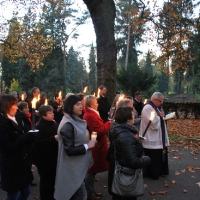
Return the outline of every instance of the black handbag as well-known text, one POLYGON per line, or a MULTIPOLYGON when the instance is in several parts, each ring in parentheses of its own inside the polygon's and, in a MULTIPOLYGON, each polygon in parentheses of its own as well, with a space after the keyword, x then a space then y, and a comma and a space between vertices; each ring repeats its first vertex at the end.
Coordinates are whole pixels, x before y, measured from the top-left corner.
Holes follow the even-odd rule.
POLYGON ((136 196, 140 196, 144 194, 144 190, 143 177, 142 169, 138 169, 134 170, 129 168, 123 167, 118 164, 118 162, 115 162, 115 170, 112 185, 112 189, 111 189, 114 194, 126 197, 136 196))

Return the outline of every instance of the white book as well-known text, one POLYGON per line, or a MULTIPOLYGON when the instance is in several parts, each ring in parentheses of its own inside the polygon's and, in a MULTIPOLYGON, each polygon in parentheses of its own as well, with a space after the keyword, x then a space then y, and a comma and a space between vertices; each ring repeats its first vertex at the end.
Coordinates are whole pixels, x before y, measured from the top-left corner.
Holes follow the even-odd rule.
POLYGON ((176 117, 176 113, 174 112, 168 114, 164 117, 162 118, 165 120, 167 120, 172 119, 176 117))

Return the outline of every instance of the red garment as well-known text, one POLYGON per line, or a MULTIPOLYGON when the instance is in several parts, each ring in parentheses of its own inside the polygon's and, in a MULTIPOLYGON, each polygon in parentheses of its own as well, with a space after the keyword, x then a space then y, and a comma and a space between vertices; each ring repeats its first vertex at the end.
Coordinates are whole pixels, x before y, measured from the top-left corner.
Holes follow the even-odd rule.
POLYGON ((32 124, 31 113, 28 112, 26 115, 31 124, 31 128, 32 128, 32 124))
POLYGON ((106 156, 108 149, 107 134, 110 128, 111 123, 112 122, 108 121, 105 123, 95 111, 93 111, 87 108, 85 108, 84 111, 83 119, 87 121, 87 125, 89 130, 90 136, 93 131, 97 132, 97 141, 98 141, 95 147, 91 149, 93 157, 94 162, 93 166, 89 169, 88 173, 91 174, 93 174, 106 171, 108 170, 108 163, 106 159, 106 156))

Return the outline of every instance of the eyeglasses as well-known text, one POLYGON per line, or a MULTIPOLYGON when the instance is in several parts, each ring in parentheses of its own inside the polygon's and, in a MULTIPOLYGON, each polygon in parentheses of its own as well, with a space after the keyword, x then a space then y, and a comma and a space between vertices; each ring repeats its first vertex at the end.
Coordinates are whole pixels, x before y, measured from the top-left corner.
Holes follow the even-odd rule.
POLYGON ((164 102, 158 99, 155 100, 157 100, 161 103, 162 103, 164 102))

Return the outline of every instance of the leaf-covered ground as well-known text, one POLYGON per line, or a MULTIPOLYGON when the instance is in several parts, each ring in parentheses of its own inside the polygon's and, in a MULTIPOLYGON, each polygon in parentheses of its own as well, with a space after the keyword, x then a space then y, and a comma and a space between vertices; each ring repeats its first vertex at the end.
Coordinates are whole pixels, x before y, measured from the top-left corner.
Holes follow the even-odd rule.
POLYGON ((196 119, 176 119, 174 120, 168 120, 167 123, 167 127, 171 145, 176 146, 181 146, 184 148, 188 148, 188 146, 200 149, 200 120, 196 119))

